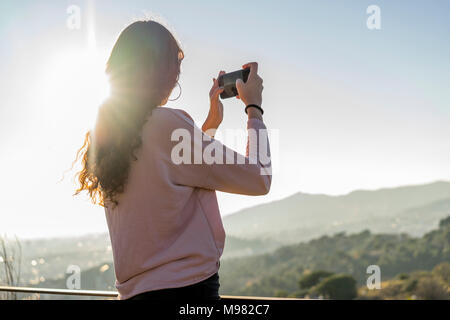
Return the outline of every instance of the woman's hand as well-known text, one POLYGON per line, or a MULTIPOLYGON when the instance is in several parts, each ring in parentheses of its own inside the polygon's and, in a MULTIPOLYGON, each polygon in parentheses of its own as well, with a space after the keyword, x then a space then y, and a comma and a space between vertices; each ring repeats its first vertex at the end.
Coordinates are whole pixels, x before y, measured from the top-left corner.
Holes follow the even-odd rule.
MULTIPOLYGON (((219 94, 223 92, 223 88, 219 87, 219 84, 217 78, 213 78, 213 85, 209 93, 210 99, 210 107, 208 115, 201 129, 205 132, 209 130, 213 129, 213 131, 218 128, 221 123, 223 119, 223 105, 219 98, 219 94)), ((220 71, 218 76, 225 74, 225 71, 220 71)), ((212 132, 212 136, 215 134, 212 132)))
MULTIPOLYGON (((242 66, 244 68, 250 68, 250 72, 247 81, 244 83, 240 78, 236 82, 236 86, 238 93, 237 98, 242 100, 245 106, 252 104, 257 105, 261 107, 262 102, 263 80, 258 74, 258 65, 255 61, 251 63, 248 63, 242 66)), ((261 113, 258 109, 254 108, 249 108, 248 111, 249 117, 254 117, 261 118, 261 113)))

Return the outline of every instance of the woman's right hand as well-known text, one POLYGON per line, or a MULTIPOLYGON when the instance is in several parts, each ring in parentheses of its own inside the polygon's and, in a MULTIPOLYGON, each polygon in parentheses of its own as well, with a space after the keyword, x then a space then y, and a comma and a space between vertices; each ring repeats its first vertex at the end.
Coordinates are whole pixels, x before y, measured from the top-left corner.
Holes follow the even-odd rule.
MULTIPOLYGON (((247 80, 248 81, 244 83, 240 78, 236 82, 236 86, 238 93, 237 98, 242 100, 245 105, 255 104, 261 107, 262 101, 263 79, 257 74, 258 70, 258 66, 257 62, 252 62, 246 64, 242 66, 243 69, 250 68, 250 72, 247 80)), ((254 108, 248 108, 251 109, 256 109, 254 108)))

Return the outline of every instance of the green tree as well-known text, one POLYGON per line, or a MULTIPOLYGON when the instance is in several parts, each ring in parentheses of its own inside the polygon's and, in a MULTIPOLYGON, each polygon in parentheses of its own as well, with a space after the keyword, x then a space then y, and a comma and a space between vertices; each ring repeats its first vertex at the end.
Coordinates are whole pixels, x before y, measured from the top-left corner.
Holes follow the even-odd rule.
POLYGON ((305 274, 300 278, 298 283, 300 289, 308 289, 318 284, 321 280, 330 276, 334 274, 332 273, 327 271, 319 270, 318 271, 314 271, 310 273, 305 274))
POLYGON ((322 281, 315 287, 312 290, 315 294, 322 295, 327 298, 332 299, 343 300, 347 300, 356 298, 357 296, 356 280, 352 276, 343 274, 337 274, 326 278, 322 281))
POLYGON ((446 217, 448 218, 441 219, 439 223, 439 227, 442 228, 450 226, 450 216, 446 217))

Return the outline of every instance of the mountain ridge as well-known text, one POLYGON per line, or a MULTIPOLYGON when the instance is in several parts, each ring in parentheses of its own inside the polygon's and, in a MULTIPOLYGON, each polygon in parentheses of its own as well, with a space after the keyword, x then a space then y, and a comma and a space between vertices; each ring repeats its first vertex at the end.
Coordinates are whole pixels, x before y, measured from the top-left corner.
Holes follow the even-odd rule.
MULTIPOLYGON (((325 230, 331 225, 342 225, 358 221, 362 224, 366 221, 386 218, 387 220, 399 215, 405 210, 427 205, 440 200, 450 198, 450 182, 441 180, 432 183, 391 188, 383 188, 375 190, 356 190, 344 195, 336 196, 330 196, 322 194, 315 194, 297 193, 286 198, 268 203, 244 209, 223 218, 225 229, 228 235, 244 238, 270 238, 283 242, 276 233, 302 228, 306 230, 311 229, 325 230)), ((293 238, 290 242, 309 239, 303 237, 293 238)), ((438 218, 444 217, 447 212, 443 212, 438 218)), ((320 232, 315 232, 316 237, 320 232)), ((367 226, 361 226, 361 230, 367 226)))
POLYGON ((402 185, 395 187, 384 187, 373 189, 356 189, 351 191, 344 194, 337 195, 333 195, 324 193, 312 193, 304 192, 300 191, 290 195, 283 198, 252 206, 246 207, 231 213, 225 216, 224 218, 234 216, 232 215, 238 214, 249 209, 256 208, 267 205, 267 204, 271 204, 290 199, 290 198, 298 196, 323 196, 331 198, 335 198, 346 197, 358 193, 367 193, 398 189, 404 189, 418 187, 434 185, 450 185, 450 181, 444 180, 437 180, 432 182, 419 184, 407 185, 402 185))

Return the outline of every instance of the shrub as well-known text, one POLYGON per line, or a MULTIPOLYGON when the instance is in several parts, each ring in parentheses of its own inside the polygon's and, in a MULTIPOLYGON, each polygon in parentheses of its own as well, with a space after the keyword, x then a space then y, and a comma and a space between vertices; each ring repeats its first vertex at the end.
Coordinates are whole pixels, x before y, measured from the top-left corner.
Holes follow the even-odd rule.
POLYGON ((447 285, 449 285, 450 279, 450 263, 446 262, 443 262, 434 267, 434 268, 432 272, 433 274, 434 275, 441 278, 447 285))
POLYGON ((285 290, 276 290, 274 294, 275 297, 288 297, 289 293, 285 290))
POLYGON ((404 285, 403 290, 407 292, 409 292, 413 291, 417 288, 418 280, 416 279, 409 279, 404 285))
POLYGON ((300 289, 308 289, 318 284, 321 280, 330 276, 334 274, 332 273, 327 271, 319 270, 318 271, 314 271, 310 273, 304 275, 300 278, 298 283, 300 289))
POLYGON ((305 298, 308 294, 309 290, 307 289, 301 289, 296 291, 291 295, 290 296, 290 297, 295 298, 305 298))
POLYGON ((344 300, 348 300, 356 298, 357 296, 356 280, 352 276, 343 274, 337 274, 326 278, 315 287, 311 290, 316 294, 321 295, 327 298, 333 299, 344 300))
POLYGON ((449 299, 449 297, 446 289, 440 282, 435 279, 431 278, 427 278, 425 279, 421 279, 418 284, 415 292, 417 296, 421 299, 428 300, 444 300, 449 299))
POLYGON ((409 274, 405 273, 400 273, 402 274, 397 275, 397 278, 400 280, 405 280, 409 278, 409 274))

